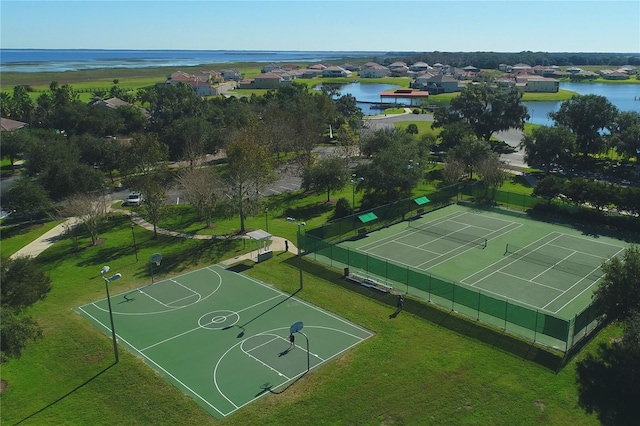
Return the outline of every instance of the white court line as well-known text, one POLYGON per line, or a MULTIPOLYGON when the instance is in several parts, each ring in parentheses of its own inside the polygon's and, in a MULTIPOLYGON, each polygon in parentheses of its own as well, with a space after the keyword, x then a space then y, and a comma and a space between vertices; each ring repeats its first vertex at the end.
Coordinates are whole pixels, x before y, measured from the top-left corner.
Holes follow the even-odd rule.
MULTIPOLYGON (((245 275, 241 275, 242 277, 258 284, 263 287, 287 297, 287 298, 291 298, 300 303, 306 306, 331 317, 352 327, 364 332, 369 336, 360 339, 364 340, 375 335, 372 332, 346 320, 306 302, 305 301, 292 296, 276 288, 266 284, 249 276, 245 275)), ((222 269, 225 269, 225 267, 219 264, 214 266, 216 266, 222 269)))
MULTIPOLYGON (((518 259, 516 258, 512 261, 480 279, 475 281, 471 283, 465 282, 470 278, 500 263, 505 261, 504 257, 497 261, 496 261, 478 271, 460 280, 462 282, 470 286, 474 286, 485 279, 497 272, 516 262, 518 259)), ((563 234, 560 233, 552 232, 528 244, 524 248, 529 247, 547 238, 551 235, 560 234, 551 241, 552 241, 558 238, 563 234)))
POLYGON ((622 248, 621 247, 614 244, 604 242, 600 241, 596 241, 591 238, 581 236, 562 233, 560 233, 564 236, 565 236, 569 238, 573 238, 577 239, 592 242, 590 243, 605 245, 613 247, 619 249, 618 254, 622 248))
MULTIPOLYGON (((251 354, 250 351, 245 350, 243 345, 246 340, 242 340, 240 347, 241 351, 254 360, 271 370, 280 376, 284 377, 289 382, 290 378, 278 370, 266 363, 251 354)), ((284 340, 278 336, 268 341, 263 344, 251 349, 253 350, 259 347, 267 344, 279 339, 284 340)))
POLYGON ((498 271, 498 273, 504 275, 523 281, 542 287, 548 288, 558 292, 563 292, 563 290, 556 288, 555 287, 533 281, 533 279, 526 279, 519 276, 507 273, 501 270, 502 271, 498 271))
MULTIPOLYGON (((495 232, 495 230, 490 228, 487 228, 475 225, 471 225, 467 223, 459 222, 454 221, 449 219, 448 221, 459 225, 466 225, 467 227, 472 226, 472 227, 486 231, 495 232)), ((510 223, 514 223, 516 222, 512 222, 510 223)), ((458 231, 453 231, 456 232, 458 231)))
POLYGON ((562 262, 566 260, 574 254, 576 253, 570 253, 562 259, 546 269, 544 271, 532 278, 534 280, 545 273, 553 269, 559 265, 562 262))
MULTIPOLYGON (((345 348, 341 351, 333 355, 322 362, 312 368, 316 368, 338 356, 354 347, 371 336, 364 338, 357 338, 360 339, 353 344, 345 348)), ((244 407, 252 403, 264 395, 259 395, 239 406, 232 403, 236 408, 225 415, 225 417, 233 413, 239 409, 244 407)), ((272 388, 274 390, 278 389, 289 382, 284 382, 272 388)), ((307 372, 303 372, 291 378, 292 380, 305 374, 307 372)), ((220 393, 220 391, 216 382, 216 387, 220 393)), ((315 326, 311 326, 310 328, 315 328, 315 326)), ((214 383, 215 381, 215 374, 214 376, 214 383)), ((342 332, 342 330, 336 330, 342 332)), ((269 331, 275 331, 274 329, 269 331)), ((285 327, 281 329, 286 329, 285 327)), ((311 356, 313 354, 310 352, 311 356)), ((217 370, 217 364, 216 367, 217 370)), ((322 312, 325 313, 327 312, 322 312)), ((339 319, 341 318, 336 318, 339 319)), ((360 327, 355 327, 358 328, 360 327)), ((236 344, 237 345, 240 343, 236 344)))
MULTIPOLYGON (((591 284, 591 285, 587 287, 577 295, 571 299, 557 310, 556 313, 560 311, 566 307, 567 305, 580 296, 585 292, 593 287, 593 285, 602 279, 602 277, 600 277, 595 281, 591 284)), ((615 257, 623 251, 626 249, 622 248, 619 248, 619 251, 613 256, 611 257, 615 257)), ((583 280, 580 280, 575 284, 568 289, 567 288, 567 292, 576 285, 583 280)), ((549 304, 556 300, 557 298, 549 302, 549 304)), ((586 280, 586 277, 582 278, 586 280)), ((561 297, 563 295, 561 295, 557 297, 561 297)), ((594 271, 597 270, 596 268, 594 271)), ((547 305, 544 306, 548 306, 548 303, 547 305)))
MULTIPOLYGON (((504 235, 517 229, 523 225, 516 222, 510 222, 510 224, 503 227, 493 232, 494 233, 502 232, 504 230, 514 224, 517 225, 516 227, 511 229, 507 229, 506 232, 496 235, 492 237, 488 238, 491 234, 489 234, 485 237, 487 241, 491 241, 496 238, 502 237, 504 235)), ((429 266, 430 269, 441 264, 449 261, 467 252, 478 248, 476 247, 472 246, 467 249, 453 256, 448 257, 441 261, 435 264, 429 266)), ((430 262, 424 262, 420 265, 423 265, 430 262)), ((463 245, 459 248, 464 247, 463 245)))
MULTIPOLYGON (((178 334, 157 342, 140 350, 145 351, 149 349, 177 338, 197 330, 203 329, 199 326, 194 328, 178 334)), ((264 300, 251 306, 242 309, 237 311, 229 311, 238 314, 242 312, 260 305, 260 304, 265 303, 277 298, 281 297, 281 295, 273 297, 269 299, 264 300)))
MULTIPOLYGON (((574 253, 578 253, 587 256, 594 257, 602 261, 606 261, 610 258, 603 257, 595 254, 584 252, 566 247, 554 244, 547 244, 547 245, 558 248, 566 250, 573 251, 574 253)), ((593 266, 591 265, 582 265, 585 266, 593 266)))
MULTIPOLYGON (((405 230, 390 236, 386 237, 374 242, 363 245, 356 249, 363 252, 368 252, 369 248, 366 247, 373 246, 373 248, 377 248, 390 242, 394 242, 398 239, 417 233, 416 231, 409 231, 415 228, 405 228, 405 230)), ((452 216, 455 218, 461 216, 465 214, 464 212, 454 212, 443 217, 426 222, 423 224, 432 226, 441 224, 447 221, 452 216)))
MULTIPOLYGON (((138 350, 136 347, 123 338, 116 334, 117 337, 128 345, 133 351, 137 352, 144 358, 154 365, 190 392, 196 397, 202 401, 221 415, 224 416, 226 415, 214 406, 184 383, 176 377, 146 355, 138 350)), ((93 319, 104 327, 108 329, 107 327, 94 317, 87 312, 81 307, 80 308, 85 314, 93 319)), ((232 403, 232 405, 236 405, 232 403)))

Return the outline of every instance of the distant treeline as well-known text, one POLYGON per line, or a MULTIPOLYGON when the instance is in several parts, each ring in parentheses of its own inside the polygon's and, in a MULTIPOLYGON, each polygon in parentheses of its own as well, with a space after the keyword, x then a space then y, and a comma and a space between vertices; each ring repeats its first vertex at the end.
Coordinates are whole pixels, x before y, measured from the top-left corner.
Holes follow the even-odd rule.
POLYGON ((533 52, 527 51, 516 53, 482 52, 435 52, 422 53, 414 52, 405 52, 389 53, 384 56, 374 58, 375 62, 385 65, 397 61, 402 61, 409 64, 421 61, 431 64, 440 63, 444 65, 449 65, 461 68, 470 65, 484 69, 497 69, 500 64, 506 64, 510 65, 521 63, 531 65, 554 66, 592 65, 616 67, 626 65, 640 65, 640 54, 636 53, 561 53, 533 52))

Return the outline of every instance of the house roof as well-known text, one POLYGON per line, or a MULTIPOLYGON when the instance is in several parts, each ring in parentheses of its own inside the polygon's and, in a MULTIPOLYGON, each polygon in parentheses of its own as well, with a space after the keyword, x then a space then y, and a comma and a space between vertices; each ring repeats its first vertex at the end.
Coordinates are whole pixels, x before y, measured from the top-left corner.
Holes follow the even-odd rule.
POLYGON ((0 118, 0 131, 11 131, 19 129, 24 127, 27 126, 27 123, 19 121, 6 118, 0 118))
POLYGON ((281 79, 281 75, 277 73, 273 72, 266 72, 268 73, 263 73, 258 75, 254 77, 255 80, 262 79, 276 79, 280 80, 281 79))
POLYGON ((406 89, 395 89, 397 90, 384 91, 380 93, 380 97, 407 98, 422 98, 429 97, 429 92, 425 91, 406 89))
POLYGON ((443 74, 436 74, 426 79, 422 79, 422 81, 425 81, 433 83, 452 82, 458 82, 458 80, 450 76, 443 74))

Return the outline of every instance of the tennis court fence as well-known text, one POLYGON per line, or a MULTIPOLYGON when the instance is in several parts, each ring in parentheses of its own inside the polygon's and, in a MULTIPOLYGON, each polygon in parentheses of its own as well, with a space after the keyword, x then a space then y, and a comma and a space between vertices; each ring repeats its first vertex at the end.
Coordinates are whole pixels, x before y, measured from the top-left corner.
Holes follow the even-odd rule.
POLYGON ((500 298, 493 294, 489 294, 411 267, 404 266, 357 251, 346 248, 306 233, 300 235, 300 245, 304 256, 336 269, 360 274, 375 281, 391 286, 397 291, 413 295, 494 327, 566 353, 597 327, 599 315, 592 304, 570 319, 564 319, 542 311, 523 306, 506 298, 500 298))

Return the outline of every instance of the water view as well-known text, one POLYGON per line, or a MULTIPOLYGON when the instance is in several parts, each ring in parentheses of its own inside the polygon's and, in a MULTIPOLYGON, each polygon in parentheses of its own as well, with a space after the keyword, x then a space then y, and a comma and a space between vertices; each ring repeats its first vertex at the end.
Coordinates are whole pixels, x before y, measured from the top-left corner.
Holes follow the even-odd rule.
MULTIPOLYGON (((604 96, 621 111, 633 111, 640 112, 640 84, 569 83, 560 83, 560 89, 572 91, 582 95, 592 94, 604 96)), ((387 90, 392 90, 402 86, 386 84, 351 83, 342 86, 339 92, 343 95, 349 94, 355 97, 359 106, 365 115, 373 115, 380 114, 382 110, 373 108, 368 102, 380 102, 380 92, 387 90)), ((548 114, 559 110, 561 102, 524 102, 528 109, 531 117, 528 123, 544 125, 551 125, 554 123, 549 119, 548 114)))

